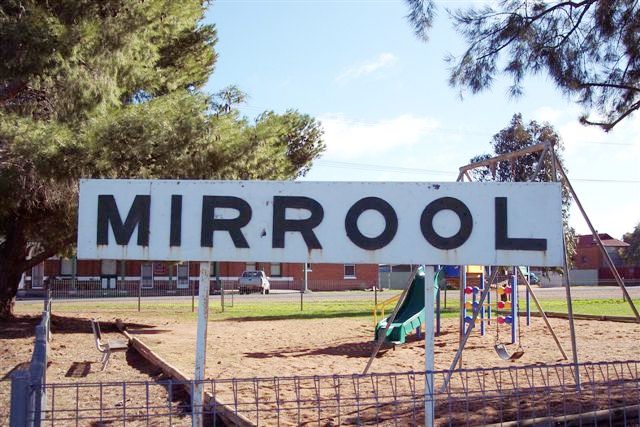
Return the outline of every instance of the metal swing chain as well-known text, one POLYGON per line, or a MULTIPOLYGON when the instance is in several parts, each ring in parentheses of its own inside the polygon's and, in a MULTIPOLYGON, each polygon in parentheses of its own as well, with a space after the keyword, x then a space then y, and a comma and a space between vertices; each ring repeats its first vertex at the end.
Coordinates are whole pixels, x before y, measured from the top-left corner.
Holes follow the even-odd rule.
MULTIPOLYGON (((497 277, 496 279, 496 288, 495 286, 496 292, 496 322, 495 320, 496 326, 496 336, 495 345, 501 344, 500 343, 500 339, 499 335, 500 327, 500 323, 498 320, 499 315, 497 307, 498 302, 501 300, 498 291, 497 277)), ((489 286, 493 285, 490 282, 489 286)), ((501 267, 496 267, 499 268, 501 267)))
MULTIPOLYGON (((521 317, 519 313, 519 305, 518 300, 520 299, 518 298, 516 299, 515 312, 516 317, 517 315, 518 335, 518 351, 523 351, 524 349, 522 345, 522 334, 521 321, 521 317)), ((517 291, 516 293, 519 297, 519 293, 517 291)), ((513 305, 513 300, 512 303, 513 305)))

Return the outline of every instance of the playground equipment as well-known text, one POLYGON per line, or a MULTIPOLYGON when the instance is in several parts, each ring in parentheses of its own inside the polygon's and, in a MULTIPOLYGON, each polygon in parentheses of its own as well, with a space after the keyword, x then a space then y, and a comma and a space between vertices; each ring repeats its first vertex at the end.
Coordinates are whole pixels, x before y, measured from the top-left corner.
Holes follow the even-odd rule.
MULTIPOLYGON (((525 156, 537 155, 537 165, 527 181, 531 182, 536 180, 543 167, 550 167, 551 177, 554 182, 562 181, 576 204, 589 228, 606 262, 618 284, 636 319, 640 324, 640 314, 631 299, 624 283, 591 222, 562 166, 556 157, 554 142, 544 142, 518 150, 468 164, 459 168, 458 182, 462 182, 466 179, 473 181, 470 171, 481 168, 487 168, 495 178, 497 169, 501 163, 505 163, 513 169, 516 160, 525 156)), ((575 327, 573 316, 570 277, 566 252, 566 241, 563 234, 564 257, 563 262, 563 284, 565 289, 570 332, 573 364, 578 365, 578 360, 575 327)), ((461 362, 462 353, 480 312, 474 309, 472 319, 466 332, 461 337, 458 349, 449 369, 449 373, 440 390, 445 390, 456 366, 461 362)), ((556 335, 530 286, 529 282, 523 275, 521 270, 517 267, 515 275, 523 279, 527 290, 531 295, 539 310, 562 355, 566 359, 567 357, 556 335)), ((482 305, 487 297, 489 289, 483 290, 479 299, 479 304, 482 305)), ((580 391, 580 378, 579 371, 574 370, 576 388, 580 391)), ((502 350, 496 344, 496 351, 502 350)), ((489 283, 495 278, 493 273, 489 283)))
MULTIPOLYGON (((506 284, 487 282, 485 266, 445 266, 437 269, 434 297, 439 303, 439 292, 443 285, 459 285, 463 303, 461 307, 461 334, 465 333, 474 320, 471 314, 475 311, 479 312, 480 330, 482 335, 486 335, 486 325, 495 325, 496 333, 495 349, 499 357, 505 360, 514 360, 524 356, 518 299, 518 273, 515 267, 510 275, 508 270, 503 268, 496 269, 496 278, 498 273, 507 278, 511 282, 506 284), (500 339, 500 328, 509 326, 511 333, 511 344, 518 343, 518 350, 510 355, 505 345, 500 339), (491 292, 487 293, 487 301, 481 304, 479 299, 486 286, 495 290, 495 301, 491 302, 491 292), (497 316, 492 320, 492 312, 497 316), (464 270, 464 277, 459 273, 464 270)), ((415 330, 418 335, 424 322, 424 273, 419 268, 404 292, 377 304, 373 311, 376 340, 382 330, 386 331, 384 342, 396 345, 403 344, 410 333, 415 330), (396 307, 394 316, 385 317, 385 313, 392 304, 396 307)), ((530 292, 527 287, 526 296, 527 304, 525 312, 528 322, 530 318, 529 304, 530 292)), ((436 308, 437 332, 439 332, 440 309, 438 304, 436 308)), ((519 274, 524 276, 524 272, 528 273, 528 269, 519 266, 519 274)))
MULTIPOLYGON (((520 358, 524 355, 524 349, 522 343, 522 332, 520 323, 520 319, 518 293, 518 276, 515 270, 520 267, 515 267, 513 276, 511 277, 512 283, 506 286, 500 286, 496 285, 496 296, 498 315, 496 325, 496 336, 494 348, 498 356, 503 360, 516 360, 520 358), (511 326, 511 332, 512 338, 511 343, 514 344, 516 332, 517 336, 518 349, 510 355, 505 345, 500 339, 500 333, 501 325, 506 324, 511 326), (500 315, 500 310, 506 310, 511 314, 507 315, 500 315)), ((528 309, 529 305, 527 303, 527 310, 526 315, 528 320, 531 317, 528 309)), ((529 293, 527 290, 527 298, 529 298, 529 293)))
MULTIPOLYGON (((459 286, 461 297, 461 335, 465 334, 475 321, 480 321, 480 333, 485 336, 487 324, 494 326, 496 331, 494 349, 499 357, 504 360, 516 360, 524 355, 518 296, 518 276, 521 275, 527 284, 526 295, 526 311, 527 325, 530 320, 529 300, 531 293, 525 274, 529 273, 528 268, 514 267, 511 272, 505 268, 494 268, 495 272, 490 280, 486 281, 486 273, 492 269, 481 266, 445 266, 437 269, 434 290, 434 298, 439 303, 440 289, 448 285, 459 286), (508 326, 511 333, 511 344, 518 344, 517 350, 510 354, 500 336, 500 329, 508 326), (495 289, 495 301, 491 301, 491 292, 486 292, 486 302, 480 302, 480 297, 485 289, 495 289), (506 284, 497 280, 498 277, 506 277, 508 281, 506 284), (479 319, 474 320, 472 313, 478 313, 479 319)), ((376 339, 380 338, 381 331, 385 331, 384 342, 396 345, 403 344, 407 336, 414 330, 418 335, 424 322, 424 273, 418 269, 404 292, 377 304, 373 311, 376 339), (385 312, 395 303, 395 309, 391 316, 385 318, 385 312)), ((440 309, 436 305, 437 331, 439 332, 440 309)))
MULTIPOLYGON (((405 344, 406 336, 413 331, 419 332, 425 318, 424 307, 425 274, 422 268, 418 268, 416 273, 408 287, 403 293, 387 300, 378 305, 374 310, 374 319, 377 319, 377 311, 381 311, 381 316, 384 317, 384 308, 394 302, 396 302, 396 308, 390 317, 384 318, 376 323, 375 332, 375 339, 380 339, 379 334, 384 331, 385 335, 385 342, 395 344, 405 344)), ((440 276, 439 271, 436 275, 434 285, 434 298, 437 299, 439 288, 438 282, 440 276)), ((439 309, 435 313, 439 318, 439 309)))
POLYGON ((385 318, 385 313, 387 308, 393 304, 395 305, 400 298, 402 294, 398 294, 388 299, 376 304, 373 310, 374 327, 378 325, 379 319, 385 318))
MULTIPOLYGON (((492 301, 490 291, 487 295, 487 301, 480 306, 478 299, 485 287, 486 267, 478 266, 468 266, 466 273, 466 282, 461 295, 462 306, 460 311, 464 326, 460 327, 462 334, 473 320, 472 316, 474 309, 479 308, 480 333, 483 337, 486 333, 486 325, 492 325, 492 316, 495 312, 496 329, 505 324, 510 326, 511 332, 511 344, 519 343, 520 331, 520 308, 518 290, 518 276, 515 266, 511 273, 506 269, 500 269, 497 277, 507 277, 507 283, 491 283, 487 284, 495 290, 495 301, 492 301)), ((528 326, 530 323, 530 292, 527 287, 525 294, 525 314, 528 326)), ((529 277, 529 269, 525 267, 518 267, 521 273, 529 277)), ((486 269, 490 271, 490 267, 486 269)))

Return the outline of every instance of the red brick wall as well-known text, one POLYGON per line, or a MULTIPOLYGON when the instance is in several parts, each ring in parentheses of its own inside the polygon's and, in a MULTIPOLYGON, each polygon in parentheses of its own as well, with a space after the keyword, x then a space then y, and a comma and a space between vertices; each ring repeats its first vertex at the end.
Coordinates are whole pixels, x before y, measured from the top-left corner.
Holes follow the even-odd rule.
MULTIPOLYGON (((351 280, 363 281, 374 285, 378 283, 378 266, 374 264, 358 264, 355 268, 355 278, 344 278, 344 264, 311 264, 311 269, 308 273, 308 281, 342 281, 347 282, 351 280)), ((77 277, 88 276, 95 277, 101 275, 101 260, 77 260, 77 277)), ((239 277, 246 269, 246 262, 221 262, 219 275, 223 277, 239 277)), ((304 264, 298 263, 281 263, 281 277, 291 277, 295 280, 304 280, 304 264)), ((154 276, 176 275, 176 269, 173 263, 154 262, 159 266, 154 266, 154 276)), ((125 261, 125 275, 131 277, 140 276, 142 261, 125 261)), ((60 275, 60 260, 47 260, 45 264, 45 275, 50 276, 60 275)), ((272 276, 271 263, 256 263, 256 269, 264 270, 268 276, 272 276)), ((199 262, 189 262, 190 275, 194 277, 199 275, 199 262)), ((122 261, 117 261, 117 272, 118 276, 122 275, 122 261)))
POLYGON ((51 276, 59 274, 60 268, 60 261, 55 259, 50 259, 45 261, 44 266, 44 276, 51 276))
POLYGON ((602 264, 602 256, 601 252, 597 246, 593 245, 594 246, 585 246, 576 248, 576 253, 573 259, 574 268, 579 269, 595 269, 599 268, 602 264))

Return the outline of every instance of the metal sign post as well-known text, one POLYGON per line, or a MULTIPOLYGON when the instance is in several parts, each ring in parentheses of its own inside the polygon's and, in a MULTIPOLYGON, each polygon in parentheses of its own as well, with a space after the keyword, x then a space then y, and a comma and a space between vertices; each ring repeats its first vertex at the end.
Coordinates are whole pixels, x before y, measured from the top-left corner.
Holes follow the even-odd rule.
POLYGON ((204 385, 203 381, 205 377, 206 363, 206 350, 209 302, 210 278, 210 262, 200 262, 199 288, 198 303, 198 317, 196 343, 196 354, 195 363, 194 382, 192 398, 192 427, 202 427, 204 407, 203 395, 204 389, 204 385))
POLYGON ((434 324, 434 312, 433 308, 435 304, 434 297, 434 290, 435 272, 433 266, 424 266, 425 279, 425 394, 424 398, 425 410, 425 426, 430 427, 434 425, 435 409, 435 402, 434 397, 435 393, 434 386, 434 341, 435 337, 434 324))

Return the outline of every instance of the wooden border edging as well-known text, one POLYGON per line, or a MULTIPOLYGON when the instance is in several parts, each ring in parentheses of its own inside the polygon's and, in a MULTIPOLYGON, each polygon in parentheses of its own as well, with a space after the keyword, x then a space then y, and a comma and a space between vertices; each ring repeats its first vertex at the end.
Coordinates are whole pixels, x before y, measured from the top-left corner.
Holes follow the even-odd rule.
MULTIPOLYGON (((615 316, 602 315, 598 315, 576 314, 574 312, 573 317, 576 320, 587 320, 606 321, 626 323, 637 323, 635 317, 615 316)), ((554 318, 568 319, 568 313, 553 312, 549 312, 545 311, 546 316, 554 318)), ((541 317, 541 313, 534 311, 530 312, 531 317, 541 317)), ((526 312, 519 312, 519 316, 526 316, 526 312)))
MULTIPOLYGON (((132 347, 151 364, 162 370, 163 373, 172 379, 177 381, 184 382, 183 387, 186 392, 191 396, 192 391, 187 382, 193 381, 179 370, 164 360, 139 339, 130 335, 126 330, 126 326, 121 319, 116 319, 115 324, 117 328, 127 339, 132 347)), ((204 396, 204 404, 210 408, 215 407, 215 415, 219 416, 226 424, 235 426, 246 427, 253 427, 257 425, 246 417, 236 412, 227 405, 223 404, 215 399, 211 393, 205 391, 204 396)))
POLYGON ((614 422, 624 419, 628 421, 639 418, 640 405, 630 405, 628 406, 592 411, 577 414, 558 416, 541 417, 493 424, 487 425, 487 427, 505 427, 528 426, 548 425, 553 426, 559 425, 566 426, 577 426, 586 423, 594 422, 598 424, 601 422, 614 422))

